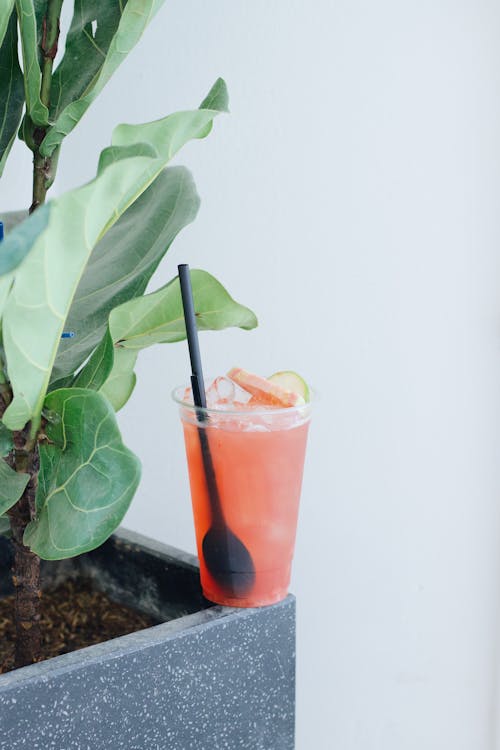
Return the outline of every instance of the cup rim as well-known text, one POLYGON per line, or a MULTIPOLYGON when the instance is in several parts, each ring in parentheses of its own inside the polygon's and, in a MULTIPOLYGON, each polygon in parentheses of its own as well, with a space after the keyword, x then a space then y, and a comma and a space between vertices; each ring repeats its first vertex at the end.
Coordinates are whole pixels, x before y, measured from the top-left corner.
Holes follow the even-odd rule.
POLYGON ((313 388, 309 387, 310 398, 306 403, 288 407, 278 408, 274 407, 240 410, 217 409, 206 407, 198 407, 193 404, 183 401, 182 397, 177 394, 184 391, 187 385, 178 385, 172 390, 171 395, 173 401, 190 412, 196 414, 201 413, 211 415, 248 418, 254 416, 265 416, 290 414, 297 413, 301 414, 310 411, 317 394, 313 388))

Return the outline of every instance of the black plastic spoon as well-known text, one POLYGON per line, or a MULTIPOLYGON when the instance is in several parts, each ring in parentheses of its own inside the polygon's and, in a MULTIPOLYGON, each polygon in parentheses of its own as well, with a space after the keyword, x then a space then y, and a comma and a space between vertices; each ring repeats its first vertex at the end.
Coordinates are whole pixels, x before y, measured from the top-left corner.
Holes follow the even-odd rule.
MULTIPOLYGON (((220 499, 206 428, 199 426, 198 431, 211 514, 211 524, 202 541, 202 552, 207 569, 216 582, 228 595, 243 596, 252 588, 255 578, 255 569, 250 553, 244 544, 231 530, 226 523, 220 499)), ((200 423, 206 422, 206 399, 197 331, 189 268, 188 264, 180 264, 178 269, 192 372, 191 379, 194 403, 197 408, 197 418, 200 423)))

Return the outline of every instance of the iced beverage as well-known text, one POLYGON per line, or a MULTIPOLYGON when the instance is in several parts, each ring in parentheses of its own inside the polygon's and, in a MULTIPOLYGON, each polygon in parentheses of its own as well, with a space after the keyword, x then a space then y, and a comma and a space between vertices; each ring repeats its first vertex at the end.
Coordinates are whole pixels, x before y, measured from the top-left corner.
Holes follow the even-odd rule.
POLYGON ((242 399, 239 393, 221 395, 221 379, 217 379, 215 387, 212 381, 207 381, 208 409, 202 410, 193 407, 189 390, 179 389, 173 395, 179 404, 185 440, 202 588, 206 599, 223 605, 249 607, 271 604, 285 598, 288 590, 294 546, 310 410, 310 404, 285 408, 264 407, 242 399), (207 480, 207 462, 203 452, 208 444, 218 507, 214 507, 214 489, 207 480))

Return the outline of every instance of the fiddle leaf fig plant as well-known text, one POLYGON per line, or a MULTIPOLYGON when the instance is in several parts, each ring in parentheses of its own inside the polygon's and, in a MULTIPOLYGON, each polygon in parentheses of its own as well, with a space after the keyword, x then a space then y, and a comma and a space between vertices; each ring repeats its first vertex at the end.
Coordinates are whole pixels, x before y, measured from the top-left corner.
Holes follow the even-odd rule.
MULTIPOLYGON (((93 549, 103 543, 121 522, 140 481, 140 460, 123 444, 115 414, 129 399, 136 383, 135 364, 141 350, 154 344, 180 341, 186 336, 178 278, 146 295, 151 278, 179 231, 195 218, 200 202, 191 176, 185 168, 166 166, 187 141, 208 136, 215 117, 229 108, 225 81, 218 79, 199 107, 139 125, 118 125, 96 162, 96 176, 83 185, 47 201, 47 193, 55 179, 60 147, 142 34, 164 0, 74 0, 73 17, 65 42, 65 50, 59 62, 61 0, 8 0, 0 6, 0 176, 17 133, 33 153, 33 191, 30 209, 0 214, 7 234, 0 246, 0 534, 10 535, 14 546, 13 582, 16 588, 16 667, 42 659, 40 624, 40 560, 64 559, 93 549), (18 38, 23 58, 18 59, 18 38)), ((200 330, 219 330, 233 325, 248 330, 258 325, 252 310, 235 302, 221 284, 205 270, 192 271, 194 303, 200 330)))

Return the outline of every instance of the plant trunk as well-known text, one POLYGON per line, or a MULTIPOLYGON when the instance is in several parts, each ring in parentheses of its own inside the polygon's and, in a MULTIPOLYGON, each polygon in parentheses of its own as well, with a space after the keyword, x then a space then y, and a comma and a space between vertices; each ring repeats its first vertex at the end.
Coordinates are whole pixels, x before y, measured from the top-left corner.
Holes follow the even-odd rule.
MULTIPOLYGON (((35 501, 39 464, 36 429, 30 437, 30 424, 24 430, 14 434, 15 449, 11 463, 16 471, 30 474, 30 480, 20 500, 8 512, 12 534, 14 550, 14 560, 12 570, 12 578, 15 589, 15 610, 14 614, 16 633, 15 656, 15 667, 19 668, 40 661, 41 655, 40 602, 41 598, 40 575, 41 559, 23 544, 24 532, 29 522, 35 518, 36 510, 35 501)), ((42 70, 40 99, 49 109, 53 63, 57 52, 59 36, 59 19, 63 0, 47 0, 45 16, 42 23, 42 35, 40 46, 42 57, 42 70)), ((32 132, 33 153, 33 195, 30 214, 45 202, 47 190, 54 178, 56 159, 43 157, 40 153, 40 146, 46 134, 45 128, 34 128, 32 132)), ((7 405, 11 394, 3 394, 3 405, 7 405)))
POLYGON ((27 525, 35 517, 35 498, 37 482, 38 458, 36 450, 29 441, 24 447, 15 449, 15 458, 16 470, 29 473, 31 478, 20 500, 9 512, 9 516, 14 550, 14 560, 12 570, 12 578, 15 589, 15 621, 16 633, 15 656, 15 668, 22 667, 40 660, 41 652, 40 607, 41 592, 40 581, 40 558, 23 544, 23 536, 27 525))

